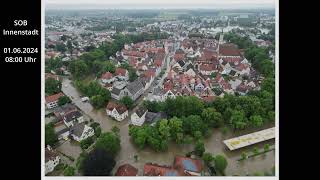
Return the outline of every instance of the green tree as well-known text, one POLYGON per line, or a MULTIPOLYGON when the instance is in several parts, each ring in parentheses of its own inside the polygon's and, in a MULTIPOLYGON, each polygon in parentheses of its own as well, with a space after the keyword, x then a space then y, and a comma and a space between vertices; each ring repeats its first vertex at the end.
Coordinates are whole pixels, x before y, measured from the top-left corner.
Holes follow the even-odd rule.
POLYGON ((212 161, 213 163, 214 157, 211 153, 209 153, 205 152, 204 154, 203 152, 202 159, 207 165, 210 165, 211 163, 212 161))
POLYGON ((205 151, 205 149, 203 141, 197 141, 195 145, 195 152, 198 156, 202 157, 202 156, 205 151))
POLYGON ((243 111, 233 110, 230 118, 230 122, 231 126, 235 129, 244 129, 247 125, 247 118, 246 118, 244 113, 243 111))
POLYGON ((94 143, 94 141, 93 137, 89 137, 85 139, 81 141, 80 140, 80 145, 81 149, 85 150, 86 149, 90 147, 90 145, 94 143))
POLYGON ((73 76, 77 79, 81 79, 85 77, 89 72, 89 68, 87 64, 82 60, 78 60, 70 62, 69 67, 69 69, 73 76))
POLYGON ((58 93, 61 91, 61 86, 62 86, 60 81, 58 81, 52 78, 49 78, 45 80, 45 93, 48 95, 50 95, 58 93))
POLYGON ((73 46, 73 45, 71 41, 69 39, 67 42, 67 48, 69 51, 72 56, 73 46))
POLYGON ((263 120, 261 116, 259 115, 254 115, 250 117, 249 120, 250 124, 254 127, 261 127, 263 124, 263 120))
POLYGON ((59 44, 55 44, 57 45, 55 46, 57 51, 64 53, 67 49, 65 45, 62 43, 57 43, 59 44))
POLYGON ((105 132, 107 133, 102 133, 98 139, 97 140, 95 146, 96 148, 100 148, 105 150, 105 151, 109 153, 113 156, 115 156, 119 151, 121 147, 120 146, 120 138, 118 136, 111 132, 105 132))
POLYGON ((129 74, 129 81, 131 82, 135 81, 138 77, 135 70, 131 68, 128 70, 129 74))
POLYGON ((117 135, 119 135, 120 130, 117 126, 113 126, 111 130, 111 131, 117 135))
POLYGON ((67 96, 61 96, 58 100, 58 105, 61 106, 63 105, 71 102, 71 99, 67 96))
POLYGON ((98 137, 100 137, 102 131, 101 127, 97 127, 94 131, 95 132, 95 136, 98 137))
POLYGON ((254 156, 255 155, 259 154, 259 149, 256 147, 255 147, 252 152, 253 152, 254 156))
POLYGON ((172 139, 173 139, 179 144, 183 143, 183 124, 182 120, 176 117, 172 117, 174 118, 169 119, 168 123, 170 131, 170 135, 172 139))
POLYGON ((84 176, 110 176, 111 174, 111 172, 114 167, 116 163, 113 157, 109 152, 104 149, 97 148, 99 149, 95 149, 92 151, 86 156, 84 158, 81 162, 82 171, 84 176))
POLYGON ((95 107, 97 109, 103 108, 106 104, 107 103, 105 98, 103 96, 99 95, 94 95, 96 96, 92 96, 90 99, 90 101, 94 108, 95 107))
POLYGON ((120 99, 120 103, 124 104, 128 109, 131 109, 133 106, 134 102, 129 96, 125 96, 120 99))
POLYGON ((215 169, 220 173, 223 175, 224 175, 225 170, 228 164, 227 160, 226 159, 223 155, 217 155, 216 157, 215 155, 214 161, 215 169))
POLYGON ((264 146, 264 150, 265 152, 269 151, 270 147, 270 145, 269 144, 265 144, 264 146))
POLYGON ((58 140, 58 138, 56 134, 54 128, 54 124, 52 123, 48 123, 50 124, 46 124, 45 129, 45 144, 48 145, 53 146, 58 140))
POLYGON ((168 124, 168 120, 164 119, 162 120, 160 120, 159 125, 159 134, 162 140, 167 140, 169 139, 171 135, 170 134, 170 128, 168 124))
POLYGON ((214 108, 207 108, 203 110, 201 116, 202 119, 208 126, 213 127, 219 127, 223 125, 223 119, 221 113, 217 112, 214 108))
POLYGON ((242 152, 241 155, 241 159, 244 159, 242 160, 247 159, 248 156, 246 152, 242 152))
POLYGON ((71 166, 68 166, 64 169, 63 174, 65 176, 74 176, 75 174, 75 168, 71 166))

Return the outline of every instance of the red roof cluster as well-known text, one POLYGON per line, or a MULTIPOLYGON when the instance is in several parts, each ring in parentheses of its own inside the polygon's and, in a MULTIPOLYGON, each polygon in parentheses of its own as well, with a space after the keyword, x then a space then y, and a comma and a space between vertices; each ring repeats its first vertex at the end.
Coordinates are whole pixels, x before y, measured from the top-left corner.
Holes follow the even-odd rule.
POLYGON ((231 44, 223 44, 225 45, 220 45, 219 50, 219 54, 223 56, 239 56, 241 55, 239 50, 235 45, 231 44))
POLYGON ((50 103, 53 102, 58 101, 59 98, 65 95, 61 92, 50 96, 45 97, 45 99, 46 103, 50 103))
POLYGON ((123 55, 128 56, 141 57, 145 57, 146 55, 146 53, 145 52, 135 51, 131 51, 123 50, 123 55))

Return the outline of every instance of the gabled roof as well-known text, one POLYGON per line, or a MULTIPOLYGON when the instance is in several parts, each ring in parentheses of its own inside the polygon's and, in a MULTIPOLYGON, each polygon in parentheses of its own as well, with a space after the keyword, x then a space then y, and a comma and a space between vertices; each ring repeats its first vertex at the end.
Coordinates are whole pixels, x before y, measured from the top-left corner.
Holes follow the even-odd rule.
POLYGON ((115 110, 120 114, 122 114, 127 111, 126 105, 125 107, 123 104, 119 104, 115 102, 111 101, 110 100, 106 108, 106 109, 110 111, 113 111, 113 109, 117 109, 115 110))
POLYGON ((77 123, 73 126, 70 128, 70 133, 76 135, 78 137, 80 137, 82 135, 86 125, 85 124, 84 122, 80 123, 77 123))
POLYGON ((119 95, 121 91, 122 90, 115 87, 113 87, 111 93, 117 95, 119 95))
POLYGON ((114 76, 111 74, 113 73, 107 72, 101 75, 101 79, 110 79, 114 76))
POLYGON ((77 110, 76 106, 72 105, 74 104, 67 103, 67 104, 60 106, 62 107, 57 107, 54 111, 55 116, 59 116, 67 113, 73 111, 77 110))
POLYGON ((116 176, 136 176, 138 173, 138 169, 129 164, 125 164, 120 166, 119 167, 115 175, 116 176))
POLYGON ((147 111, 147 109, 141 106, 142 107, 139 107, 137 111, 135 113, 140 117, 142 117, 147 111))
POLYGON ((162 166, 157 164, 147 163, 144 166, 144 176, 180 176, 184 175, 181 173, 179 173, 179 171, 170 166, 162 166))
POLYGON ((122 68, 117 68, 115 72, 115 75, 120 76, 118 75, 122 76, 125 76, 127 71, 126 69, 122 68))
POLYGON ((73 111, 69 112, 66 114, 64 116, 66 122, 70 122, 77 119, 78 118, 82 116, 82 115, 79 111, 75 110, 77 111, 73 111))
POLYGON ((127 89, 132 95, 136 94, 139 90, 143 89, 144 87, 140 80, 141 79, 136 79, 136 80, 128 84, 126 88, 127 88, 127 89))
POLYGON ((51 160, 53 160, 58 156, 59 156, 57 152, 53 150, 49 150, 48 148, 45 148, 45 162, 47 162, 51 160))
POLYGON ((61 92, 50 96, 47 96, 45 99, 46 103, 50 103, 53 102, 58 101, 59 98, 65 95, 61 92))

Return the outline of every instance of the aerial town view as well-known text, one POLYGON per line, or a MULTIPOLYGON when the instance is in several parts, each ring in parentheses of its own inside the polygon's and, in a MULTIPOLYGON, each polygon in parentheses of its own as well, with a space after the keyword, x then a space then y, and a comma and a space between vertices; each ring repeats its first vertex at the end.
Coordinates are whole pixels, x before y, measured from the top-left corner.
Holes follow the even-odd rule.
POLYGON ((271 7, 230 8, 226 7, 220 9, 208 6, 203 8, 176 6, 171 8, 147 7, 123 8, 119 5, 108 8, 48 8, 45 12, 45 145, 45 176, 272 176, 276 176, 275 113, 275 29, 276 23, 274 2, 271 0, 271 7))

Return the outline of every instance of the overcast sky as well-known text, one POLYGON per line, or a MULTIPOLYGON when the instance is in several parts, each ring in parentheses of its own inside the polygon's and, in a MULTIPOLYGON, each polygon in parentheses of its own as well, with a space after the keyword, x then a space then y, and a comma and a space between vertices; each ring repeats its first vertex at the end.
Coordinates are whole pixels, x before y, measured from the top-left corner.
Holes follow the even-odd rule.
POLYGON ((66 7, 73 7, 87 5, 86 7, 114 8, 146 8, 180 8, 186 7, 201 8, 237 8, 237 7, 241 8, 266 7, 274 7, 275 0, 45 0, 46 4, 46 7, 57 7, 61 8, 66 7))

